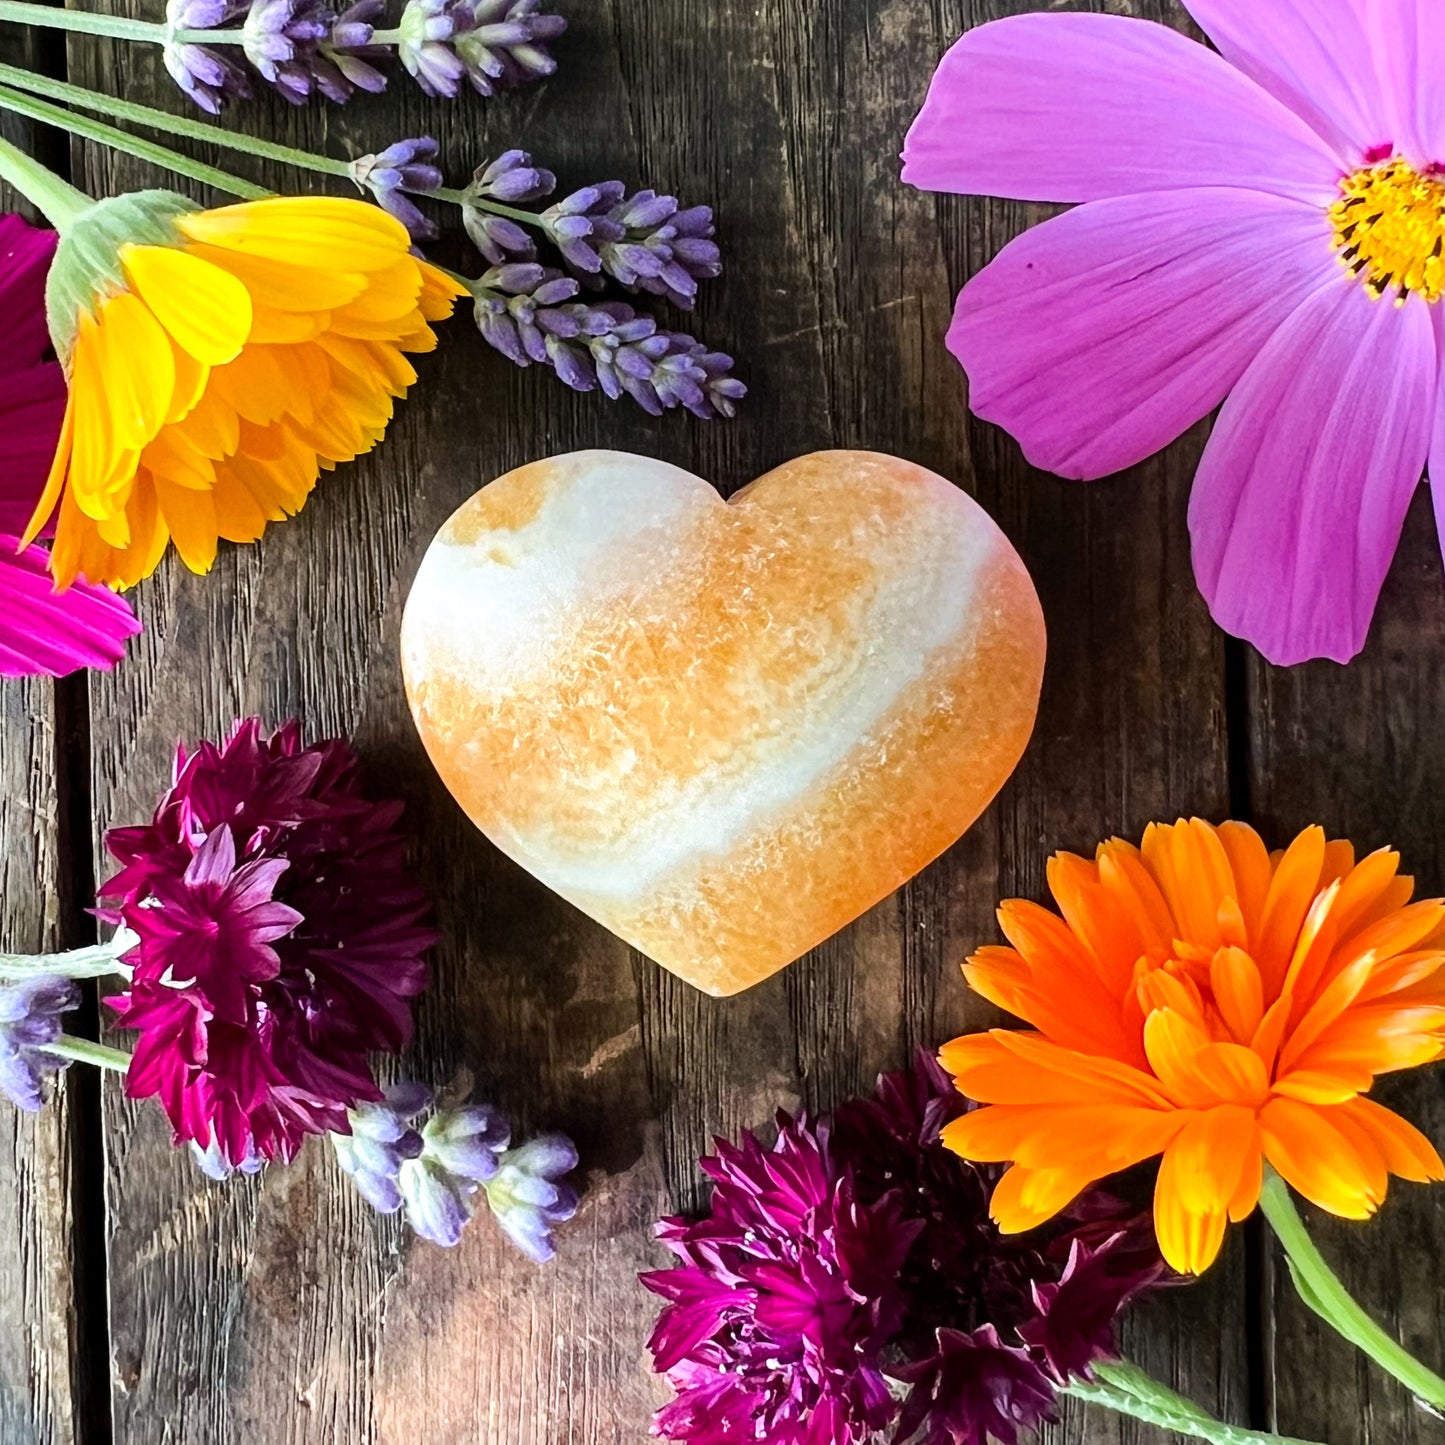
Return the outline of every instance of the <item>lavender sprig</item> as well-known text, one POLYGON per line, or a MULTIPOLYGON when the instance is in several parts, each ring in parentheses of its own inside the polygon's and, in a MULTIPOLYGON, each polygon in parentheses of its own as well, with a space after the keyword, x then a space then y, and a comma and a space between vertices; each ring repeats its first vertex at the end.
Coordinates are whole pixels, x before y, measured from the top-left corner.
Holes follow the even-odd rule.
POLYGON ((42 975, 10 983, 0 984, 0 1093, 26 1112, 36 1112, 42 1107, 44 1080, 68 1067, 67 1061, 47 1051, 62 1035, 62 1015, 80 1006, 81 992, 74 980, 65 977, 42 975))
POLYGON ((383 208, 406 226, 413 239, 419 241, 434 239, 438 234, 438 227, 419 210, 409 195, 434 193, 442 187, 443 175, 434 163, 438 148, 437 142, 428 136, 396 142, 378 154, 363 156, 351 164, 350 173, 358 186, 369 191, 383 208))
POLYGON ((561 1179, 577 1167, 577 1152, 569 1139, 559 1134, 544 1135, 517 1149, 510 1148, 511 1129, 503 1114, 491 1105, 434 1106, 430 1090, 411 1081, 387 1088, 383 1101, 360 1105, 348 1112, 351 1133, 331 1135, 339 1163, 371 1205, 383 1214, 402 1212, 418 1236, 448 1248, 458 1245, 483 1196, 505 1233, 539 1263, 553 1257, 551 1229, 577 1212, 577 1193, 561 1179))
POLYGON ((746 393, 746 386, 731 374, 733 358, 710 350, 689 335, 660 330, 656 321, 621 302, 578 303, 579 283, 557 270, 534 263, 511 263, 494 267, 468 286, 474 298, 476 322, 485 340, 519 366, 549 365, 564 383, 580 393, 600 388, 611 400, 626 395, 654 416, 680 406, 702 419, 734 416, 736 404, 746 393))
POLYGON ((534 166, 526 151, 510 151, 481 169, 460 197, 468 232, 490 264, 535 259, 535 247, 525 227, 533 227, 557 248, 569 272, 596 289, 609 277, 630 290, 661 295, 686 311, 694 308, 699 280, 716 278, 723 270, 710 206, 683 208, 677 198, 648 189, 629 195, 621 181, 607 181, 579 188, 541 212, 518 210, 517 203, 549 197, 556 187, 553 173, 534 166))
POLYGON ((177 84, 201 107, 215 115, 227 101, 247 98, 251 93, 247 70, 225 54, 234 49, 256 73, 290 102, 301 105, 317 93, 342 104, 358 90, 377 93, 387 86, 381 63, 392 52, 429 95, 455 97, 465 83, 484 96, 551 75, 557 66, 546 46, 566 31, 565 18, 541 12, 542 0, 407 0, 396 29, 379 29, 385 0, 358 0, 339 13, 322 0, 168 0, 165 21, 146 33, 162 46, 165 65, 177 84))

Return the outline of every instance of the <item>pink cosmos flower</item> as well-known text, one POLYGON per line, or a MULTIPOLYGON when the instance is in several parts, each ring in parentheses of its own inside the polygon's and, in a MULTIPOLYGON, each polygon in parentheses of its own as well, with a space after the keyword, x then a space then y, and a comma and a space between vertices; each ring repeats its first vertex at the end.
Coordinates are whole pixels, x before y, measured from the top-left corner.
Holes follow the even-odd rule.
POLYGON ((1414 492, 1429 460, 1438 522, 1445 533, 1445 411, 1440 362, 1445 316, 1445 29, 1438 0, 1184 0, 1219 54, 1158 23, 1097 13, 1019 15, 969 32, 944 58, 905 148, 904 180, 923 188, 1080 205, 1019 238, 962 291, 948 342, 970 376, 973 411, 1016 435, 1031 463, 1071 478, 1094 479, 1138 463, 1224 403, 1196 480, 1189 513, 1197 578, 1218 623, 1281 665, 1322 656, 1345 662, 1361 649, 1414 492))
POLYGON ((43 547, 19 548, 19 540, 39 500, 56 447, 65 406, 66 386, 60 366, 50 355, 44 301, 46 277, 57 239, 54 232, 34 229, 17 215, 0 213, 0 643, 0 676, 63 675, 84 667, 111 667, 122 655, 126 640, 141 630, 128 605, 108 591, 82 582, 63 594, 54 592, 43 547))

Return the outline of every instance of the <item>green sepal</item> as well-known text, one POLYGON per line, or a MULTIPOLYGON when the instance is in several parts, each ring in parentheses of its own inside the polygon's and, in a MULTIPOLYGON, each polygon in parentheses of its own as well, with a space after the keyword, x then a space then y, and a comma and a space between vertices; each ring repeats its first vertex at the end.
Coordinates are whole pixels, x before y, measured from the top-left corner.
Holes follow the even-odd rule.
POLYGON ((147 190, 98 201, 72 223, 60 240, 48 277, 46 291, 47 320, 54 347, 68 375, 81 311, 93 311, 99 302, 125 288, 119 250, 126 244, 178 246, 183 239, 175 225, 175 217, 202 209, 198 204, 181 195, 166 190, 147 190))

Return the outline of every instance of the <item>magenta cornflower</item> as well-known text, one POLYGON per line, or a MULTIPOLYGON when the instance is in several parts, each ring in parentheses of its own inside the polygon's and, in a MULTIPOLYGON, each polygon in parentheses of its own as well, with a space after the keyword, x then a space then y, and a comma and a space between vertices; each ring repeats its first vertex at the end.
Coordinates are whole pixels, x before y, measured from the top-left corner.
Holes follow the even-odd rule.
POLYGON ((972 410, 1012 432, 1033 464, 1070 478, 1095 479, 1141 462, 1224 403, 1196 477, 1189 513, 1196 577, 1218 623, 1281 665, 1319 657, 1347 661, 1362 649, 1411 499, 1429 460, 1438 520, 1445 533, 1445 408, 1440 365, 1445 254, 1445 28, 1423 0, 1184 0, 1218 53, 1156 22, 1094 13, 1026 14, 984 25, 965 35, 944 58, 904 150, 904 180, 921 188, 1081 205, 1021 236, 963 289, 948 344, 969 374, 972 410))
POLYGON ((141 630, 129 606, 107 590, 82 582, 65 592, 55 592, 44 547, 19 548, 19 541, 43 492, 60 433, 66 393, 61 367, 50 355, 44 300, 46 279, 57 241, 55 232, 35 229, 14 214, 0 214, 0 437, 0 612, 0 676, 64 675, 84 667, 108 668, 121 659, 127 640, 141 630))
POLYGON ((400 803, 371 801, 363 788, 359 761, 348 743, 336 740, 305 746, 294 720, 268 737, 256 718, 238 724, 225 744, 179 750, 174 781, 148 825, 110 830, 105 843, 121 869, 100 888, 104 920, 130 927, 141 941, 125 958, 135 972, 128 991, 110 1001, 122 1026, 140 1031, 125 1083, 130 1098, 159 1097, 177 1137, 237 1168, 258 1157, 291 1159, 307 1135, 349 1130, 347 1109, 382 1098, 367 1056, 400 1049, 412 1035, 411 1001, 427 983, 423 955, 435 940, 423 891, 406 866, 400 803))
POLYGON ((692 1445, 765 1438, 772 1445, 860 1445, 881 1435, 939 1445, 1012 1445, 1020 1433, 1054 1417, 1057 1391, 1115 1352, 1114 1321, 1125 1304, 1153 1286, 1164 1272, 1147 1220, 1096 1191, 1076 1203, 1070 1225, 1050 1235, 1005 1238, 988 1217, 988 1202, 998 1170, 968 1164, 942 1146, 941 1129, 968 1107, 932 1056, 920 1055, 913 1070, 883 1077, 875 1097, 851 1102, 817 1125, 780 1114, 777 1144, 769 1150, 751 1133, 701 1163, 715 1186, 709 1214, 699 1221, 663 1220, 657 1232, 682 1265, 641 1277, 648 1288, 668 1300, 649 1345, 677 1395, 656 1414, 654 1433, 692 1445))

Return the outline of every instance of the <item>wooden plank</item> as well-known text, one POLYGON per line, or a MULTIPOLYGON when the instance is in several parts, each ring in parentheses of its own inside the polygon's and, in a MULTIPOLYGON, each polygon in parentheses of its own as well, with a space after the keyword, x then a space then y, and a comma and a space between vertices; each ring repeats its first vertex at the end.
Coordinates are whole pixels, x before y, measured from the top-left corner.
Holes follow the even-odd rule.
MULTIPOLYGON (((31 1117, 0 1101, 0 1298, 6 1305, 0 1321, 0 1439, 9 1445, 68 1445, 76 1439, 82 1384, 72 1238, 75 1226, 75 1149, 101 1147, 98 1137, 81 1138, 76 1098, 84 1092, 84 1081, 67 1077, 56 1086, 44 1111, 31 1117)), ((78 863, 61 844, 61 766, 83 775, 85 757, 65 758, 56 747, 56 686, 44 680, 0 680, 0 951, 43 951, 75 943, 75 897, 67 896, 66 875, 78 863)), ((54 57, 36 38, 7 25, 0 34, 0 60, 39 67, 54 57)), ((0 133, 14 143, 31 148, 37 140, 28 123, 0 117, 0 133)), ((0 210, 20 210, 33 222, 39 218, 8 186, 0 187, 0 210)), ((74 681, 60 685, 74 698, 78 690, 74 681)))
MULTIPOLYGON (((67 1445, 76 1438, 72 1354, 76 1339, 70 1247, 72 1225, 70 1084, 62 1082, 41 1114, 29 1116, 0 1100, 0 1296, 7 1304, 0 1326, 0 1440, 17 1445, 67 1445)), ((58 881, 63 864, 58 848, 52 687, 46 681, 0 681, 0 950, 37 951, 60 946, 58 881)))
MULTIPOLYGON (((651 419, 507 367, 458 319, 378 455, 325 480, 304 516, 196 580, 171 563, 138 596, 152 630, 128 670, 98 689, 94 713, 97 820, 132 822, 148 808, 176 737, 218 733, 237 712, 302 713, 311 729, 357 735, 382 784, 408 798, 446 933, 413 1064, 439 1080, 463 1071, 528 1125, 570 1128, 582 1146, 591 1192, 556 1266, 539 1272, 480 1226, 450 1255, 369 1216, 321 1150, 293 1170, 218 1189, 171 1152, 159 1113, 109 1097, 112 1319, 118 1438, 129 1444, 336 1440, 365 1445, 638 1441, 662 1395, 643 1349, 654 1309, 632 1276, 661 1259, 648 1238, 652 1218, 701 1199, 695 1160, 712 1134, 765 1123, 777 1105, 829 1106, 927 1042, 986 1020, 955 971, 968 948, 990 937, 999 896, 1042 893, 1045 854, 1180 811, 1221 812, 1226 796, 1222 650, 1189 583, 1183 507, 1199 437, 1123 481, 1086 489, 1032 474, 1011 443, 966 421, 963 378, 941 347, 954 288, 1027 218, 1022 209, 922 197, 897 185, 895 154, 937 56, 965 26, 1018 6, 945 0, 767 0, 750 7, 695 0, 602 0, 572 8, 556 83, 500 102, 422 103, 403 77, 386 100, 293 114, 277 104, 236 112, 235 123, 350 153, 431 129, 453 177, 520 139, 571 185, 615 174, 719 205, 729 272, 702 307, 703 334, 739 355, 755 392, 737 424, 651 419), (814 956, 740 999, 712 1003, 635 956, 504 861, 470 830, 429 773, 402 701, 395 646, 405 588, 432 533, 463 498, 508 467, 546 453, 599 445, 654 452, 733 488, 791 455, 830 445, 864 445, 903 453, 974 487, 1035 568, 1053 631, 1053 657, 1038 741, 1019 777, 974 834, 922 878, 814 956)), ((1139 1357, 1209 1405, 1242 1419, 1247 1395, 1242 1332, 1241 1245, 1203 1286, 1159 1304, 1130 1338, 1139 1357)), ((79 77, 181 110, 158 66, 86 41, 71 50, 79 77)), ((1100 1417, 1071 1415, 1064 1439, 1159 1440, 1100 1417)), ((150 172, 86 151, 87 175, 102 185, 154 183, 150 172)))
MULTIPOLYGON (((1278 843, 1313 822, 1353 841, 1361 852, 1394 845, 1417 882, 1417 897, 1445 894, 1445 761, 1440 720, 1445 707, 1445 681, 1436 662, 1445 643, 1445 606, 1440 553, 1428 497, 1422 489, 1414 507, 1365 653, 1345 669, 1326 662, 1280 671, 1254 659, 1250 668, 1251 772, 1256 810, 1269 837, 1278 843)), ((1300 1302, 1276 1253, 1273 1283, 1274 1392, 1280 1429, 1337 1445, 1424 1445, 1441 1440, 1445 1427, 1412 1404, 1405 1391, 1319 1322, 1300 1302)), ((1440 1190, 1394 1181, 1381 1213, 1368 1224, 1345 1223, 1306 1209, 1312 1232, 1350 1290, 1395 1338, 1437 1371, 1445 1366, 1445 1221, 1440 1190)), ((1445 1092, 1438 1067, 1381 1081, 1375 1095, 1445 1147, 1445 1092)))

